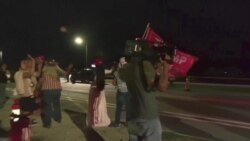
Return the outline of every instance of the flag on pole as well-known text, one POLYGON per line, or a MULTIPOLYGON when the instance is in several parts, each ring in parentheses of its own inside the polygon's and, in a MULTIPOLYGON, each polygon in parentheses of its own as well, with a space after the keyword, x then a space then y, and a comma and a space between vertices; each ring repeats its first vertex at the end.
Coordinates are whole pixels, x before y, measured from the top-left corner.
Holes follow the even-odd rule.
POLYGON ((149 22, 144 33, 142 39, 147 41, 152 45, 150 46, 160 47, 165 45, 165 43, 163 39, 151 28, 149 22))
POLYGON ((153 29, 149 26, 146 30, 146 31, 144 39, 151 42, 164 43, 164 41, 153 29))
POLYGON ((198 59, 198 58, 194 56, 183 52, 179 50, 176 50, 176 54, 174 56, 173 60, 173 64, 170 65, 169 76, 172 77, 185 77, 190 69, 191 69, 193 65, 198 59))
MULTIPOLYGON (((198 59, 198 58, 192 55, 188 54, 176 49, 176 48, 174 45, 175 51, 173 58, 173 64, 170 65, 169 73, 169 77, 185 77, 190 69, 191 69, 193 65, 198 59)), ((163 38, 158 35, 150 26, 150 23, 148 23, 143 35, 142 38, 136 38, 136 40, 145 40, 150 43, 150 47, 172 47, 174 46, 169 43, 166 43, 163 39, 163 38)))

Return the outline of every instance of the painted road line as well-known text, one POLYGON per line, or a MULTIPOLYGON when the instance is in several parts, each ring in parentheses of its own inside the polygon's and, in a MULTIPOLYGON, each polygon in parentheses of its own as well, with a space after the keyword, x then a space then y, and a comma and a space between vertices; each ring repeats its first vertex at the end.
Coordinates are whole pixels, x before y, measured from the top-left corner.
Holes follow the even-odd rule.
POLYGON ((169 117, 172 117, 182 119, 197 121, 202 122, 206 122, 216 124, 227 126, 242 128, 246 129, 250 129, 250 123, 246 122, 237 121, 233 120, 223 119, 216 118, 204 116, 201 116, 189 114, 177 113, 173 112, 161 111, 161 115, 169 117))
POLYGON ((67 100, 72 101, 74 100, 72 98, 67 96, 68 97, 65 97, 67 100))
MULTIPOLYGON (((237 121, 233 120, 225 119, 216 118, 204 116, 191 114, 177 113, 176 112, 160 111, 160 115, 170 117, 174 117, 174 118, 190 120, 202 122, 204 122, 216 124, 227 126, 242 128, 246 129, 250 129, 250 123, 246 122, 237 121)), ((107 107, 111 108, 115 108, 116 106, 115 104, 111 103, 107 103, 107 107)), ((88 100, 87 99, 83 99, 83 101, 88 102, 88 100)))

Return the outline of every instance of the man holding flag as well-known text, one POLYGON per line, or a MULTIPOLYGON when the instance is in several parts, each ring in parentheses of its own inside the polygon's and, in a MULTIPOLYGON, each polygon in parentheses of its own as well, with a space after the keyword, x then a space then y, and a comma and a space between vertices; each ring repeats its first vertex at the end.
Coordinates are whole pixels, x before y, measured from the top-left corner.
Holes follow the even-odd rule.
MULTIPOLYGON (((157 80, 156 84, 158 88, 161 92, 166 92, 169 84, 168 77, 169 79, 169 69, 171 57, 165 52, 163 52, 161 51, 158 55, 157 61, 159 65, 157 67, 158 72, 157 73, 159 79, 157 80)), ((150 47, 153 48, 162 48, 166 47, 166 45, 164 41, 150 26, 150 24, 148 24, 144 33, 142 39, 147 41, 150 43, 150 47)))

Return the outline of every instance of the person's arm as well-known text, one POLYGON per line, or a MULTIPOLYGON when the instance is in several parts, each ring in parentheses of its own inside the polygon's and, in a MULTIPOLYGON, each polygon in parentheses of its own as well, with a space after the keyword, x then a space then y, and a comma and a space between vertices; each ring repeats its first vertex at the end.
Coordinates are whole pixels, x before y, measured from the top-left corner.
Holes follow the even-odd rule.
POLYGON ((29 59, 30 59, 32 63, 31 72, 32 76, 35 72, 35 59, 29 54, 27 55, 29 59))
POLYGON ((161 92, 166 92, 168 87, 169 81, 169 66, 168 61, 169 63, 168 59, 164 59, 166 60, 159 60, 161 61, 162 69, 161 76, 160 74, 158 88, 161 92))
POLYGON ((57 72, 58 70, 59 74, 63 75, 66 75, 66 72, 57 65, 56 64, 57 72))
POLYGON ((143 61, 144 72, 146 77, 146 79, 149 85, 153 85, 154 84, 155 76, 155 70, 152 64, 148 61, 143 61))
POLYGON ((21 77, 23 77, 23 73, 19 72, 16 72, 14 75, 15 84, 16 86, 15 87, 17 94, 21 95, 24 94, 23 78, 21 77))
POLYGON ((122 81, 126 82, 126 71, 129 65, 130 64, 126 64, 124 65, 123 66, 123 67, 118 69, 118 73, 119 77, 122 81))
POLYGON ((37 66, 36 77, 40 77, 42 73, 43 64, 37 64, 37 66))
POLYGON ((114 86, 117 86, 117 76, 118 78, 117 74, 118 76, 118 71, 115 71, 113 75, 114 75, 114 77, 112 83, 114 86))

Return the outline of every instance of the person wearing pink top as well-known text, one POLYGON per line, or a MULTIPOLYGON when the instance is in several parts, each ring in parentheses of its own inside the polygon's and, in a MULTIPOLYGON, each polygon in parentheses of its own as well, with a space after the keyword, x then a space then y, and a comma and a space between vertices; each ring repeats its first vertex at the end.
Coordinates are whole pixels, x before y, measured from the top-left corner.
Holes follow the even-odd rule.
POLYGON ((108 115, 107 110, 106 100, 104 88, 105 84, 104 76, 105 78, 105 76, 103 63, 101 59, 96 59, 95 64, 96 65, 95 72, 95 79, 91 86, 89 94, 88 112, 87 115, 87 126, 94 127, 108 127, 111 122, 111 121, 108 115))

